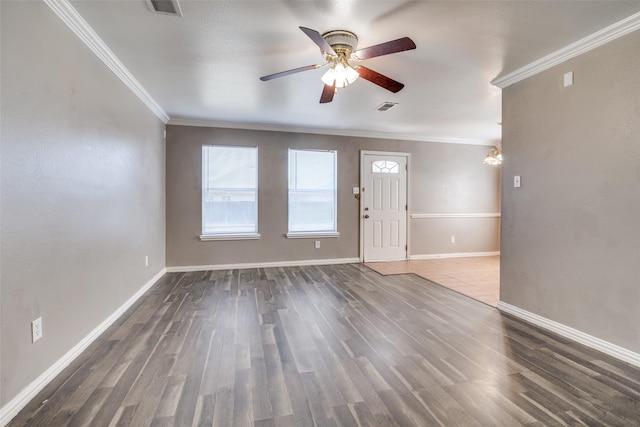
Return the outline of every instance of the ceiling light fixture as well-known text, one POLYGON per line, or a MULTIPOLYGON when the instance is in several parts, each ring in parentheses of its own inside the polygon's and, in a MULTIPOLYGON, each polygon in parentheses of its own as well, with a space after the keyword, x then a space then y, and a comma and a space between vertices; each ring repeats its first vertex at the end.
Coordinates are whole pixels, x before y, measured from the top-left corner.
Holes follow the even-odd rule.
POLYGON ((321 79, 326 85, 333 86, 337 88, 343 88, 352 83, 359 77, 358 72, 345 61, 336 61, 336 63, 325 73, 321 79))
POLYGON ((335 55, 325 52, 325 59, 331 66, 321 79, 326 85, 338 88, 343 88, 354 82, 359 77, 359 73, 350 65, 348 61, 357 47, 358 38, 354 33, 343 30, 335 30, 323 34, 322 37, 333 50, 335 55))
POLYGON ((493 166, 501 165, 503 161, 503 157, 501 152, 499 148, 495 147, 492 147, 489 151, 484 160, 484 164, 495 165, 493 166))

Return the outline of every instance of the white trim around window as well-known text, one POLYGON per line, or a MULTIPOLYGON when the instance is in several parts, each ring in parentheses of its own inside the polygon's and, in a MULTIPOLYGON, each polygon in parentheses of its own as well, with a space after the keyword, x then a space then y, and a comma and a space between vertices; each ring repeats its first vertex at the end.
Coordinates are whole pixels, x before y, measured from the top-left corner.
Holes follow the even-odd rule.
POLYGON ((199 237, 201 241, 221 241, 242 240, 257 240, 261 238, 260 234, 256 233, 247 233, 245 234, 222 234, 200 235, 199 237))

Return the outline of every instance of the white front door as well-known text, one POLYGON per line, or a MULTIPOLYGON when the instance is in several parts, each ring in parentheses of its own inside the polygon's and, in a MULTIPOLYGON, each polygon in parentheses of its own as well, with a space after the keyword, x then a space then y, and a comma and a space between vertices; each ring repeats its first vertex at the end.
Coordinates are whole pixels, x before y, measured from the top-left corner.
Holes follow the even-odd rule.
POLYGON ((361 163, 362 173, 361 204, 362 238, 363 258, 365 262, 403 260, 407 259, 407 156, 397 153, 377 154, 363 154, 361 163))

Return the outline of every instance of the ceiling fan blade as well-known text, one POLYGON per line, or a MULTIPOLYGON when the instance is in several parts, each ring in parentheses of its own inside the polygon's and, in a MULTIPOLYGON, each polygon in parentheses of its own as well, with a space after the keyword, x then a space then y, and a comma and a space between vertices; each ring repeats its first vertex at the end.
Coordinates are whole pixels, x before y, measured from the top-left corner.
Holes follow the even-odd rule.
POLYGON ((362 60, 399 52, 409 50, 415 49, 416 47, 415 43, 408 37, 398 39, 361 49, 354 53, 355 58, 362 60))
POLYGON ((381 74, 366 67, 359 66, 355 68, 358 73, 361 77, 394 93, 399 92, 405 85, 381 74))
POLYGON ((336 52, 333 49, 326 41, 318 31, 308 28, 300 26, 299 28, 318 46, 323 53, 328 53, 332 55, 337 56, 336 52))
POLYGON ((260 77, 260 80, 265 81, 271 80, 277 78, 282 77, 301 72, 317 69, 327 64, 316 64, 314 65, 310 65, 289 70, 280 72, 266 76, 260 77))
POLYGON ((320 103, 328 103, 332 101, 335 93, 335 86, 331 85, 326 85, 325 83, 320 100, 320 103))

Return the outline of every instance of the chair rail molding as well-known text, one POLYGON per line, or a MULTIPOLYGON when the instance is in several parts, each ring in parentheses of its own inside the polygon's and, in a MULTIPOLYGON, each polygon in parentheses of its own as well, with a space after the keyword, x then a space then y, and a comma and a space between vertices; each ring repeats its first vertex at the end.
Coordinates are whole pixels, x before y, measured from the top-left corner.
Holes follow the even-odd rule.
POLYGON ((449 218, 497 218, 501 217, 501 213, 414 213, 410 215, 410 219, 426 219, 449 218))

